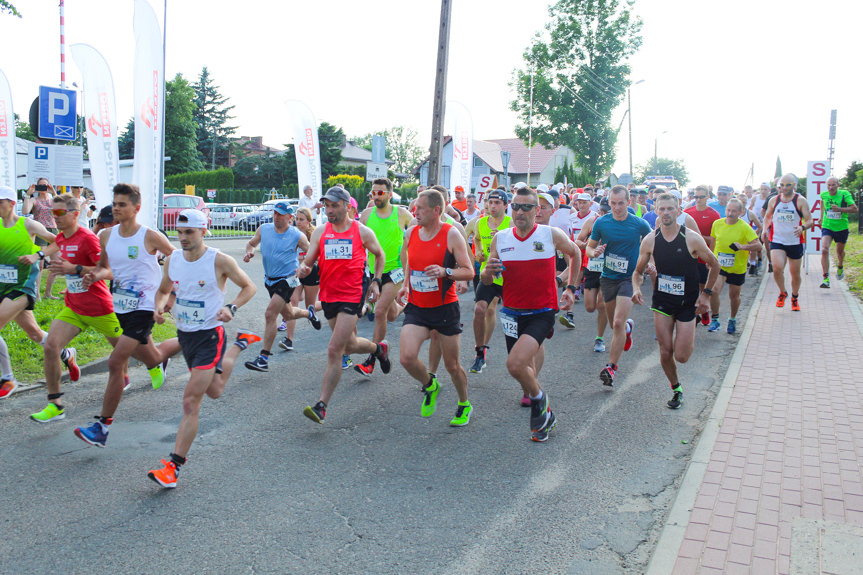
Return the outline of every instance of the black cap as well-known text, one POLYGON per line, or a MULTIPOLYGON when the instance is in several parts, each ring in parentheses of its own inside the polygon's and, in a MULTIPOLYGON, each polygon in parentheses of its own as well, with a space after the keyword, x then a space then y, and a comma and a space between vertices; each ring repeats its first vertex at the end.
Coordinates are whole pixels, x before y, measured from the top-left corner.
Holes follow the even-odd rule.
POLYGON ((602 197, 602 198, 599 203, 601 211, 602 210, 607 211, 611 211, 609 201, 607 197, 602 197))
POLYGON ((507 193, 501 190, 495 189, 490 192, 487 199, 497 199, 503 201, 504 203, 508 203, 507 193))
POLYGON ((330 188, 322 198, 322 200, 327 200, 335 202, 338 201, 343 201, 350 204, 350 196, 346 190, 337 186, 333 186, 335 187, 330 188))
POLYGON ((99 215, 97 219, 97 223, 106 224, 112 224, 114 220, 113 215, 112 208, 112 204, 104 207, 100 210, 99 215))

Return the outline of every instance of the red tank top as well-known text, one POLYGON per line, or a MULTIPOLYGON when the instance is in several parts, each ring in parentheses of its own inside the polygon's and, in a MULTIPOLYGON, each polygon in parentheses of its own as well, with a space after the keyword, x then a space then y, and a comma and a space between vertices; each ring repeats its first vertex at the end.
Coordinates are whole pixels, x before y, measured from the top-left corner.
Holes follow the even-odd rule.
POLYGON ((320 300, 329 303, 339 302, 358 303, 362 300, 363 280, 366 258, 366 254, 360 234, 359 222, 353 220, 351 225, 345 232, 337 233, 329 222, 325 226, 324 231, 320 238, 318 263, 320 279, 320 300))
POLYGON ((439 265, 445 267, 455 267, 455 258, 447 248, 447 235, 452 225, 444 223, 435 237, 428 241, 424 241, 419 237, 420 226, 415 226, 409 239, 408 251, 408 263, 410 270, 409 282, 410 286, 409 302, 419 307, 426 308, 438 307, 442 305, 458 301, 458 297, 455 290, 455 283, 452 279, 430 278, 424 275, 425 268, 431 265, 439 265))

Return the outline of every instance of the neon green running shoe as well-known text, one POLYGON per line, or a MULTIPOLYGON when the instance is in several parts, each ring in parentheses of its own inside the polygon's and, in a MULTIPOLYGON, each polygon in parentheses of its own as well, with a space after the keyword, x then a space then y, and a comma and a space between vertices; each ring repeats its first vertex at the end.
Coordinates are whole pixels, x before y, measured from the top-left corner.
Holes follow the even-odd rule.
POLYGON ((451 420, 449 425, 456 427, 466 426, 469 422, 472 411, 472 407, 469 401, 462 403, 460 401, 457 405, 457 410, 454 418, 451 420))
POLYGON ((424 398, 421 409, 421 413, 422 417, 429 417, 435 412, 436 406, 436 398, 440 390, 440 386, 436 378, 433 378, 431 385, 423 390, 424 398))
POLYGON ((164 382, 165 376, 162 364, 160 363, 155 367, 148 370, 150 375, 153 389, 157 390, 161 387, 164 382))
POLYGON ((59 409, 56 404, 49 402, 43 410, 37 413, 30 415, 30 418, 34 421, 41 423, 47 423, 53 421, 57 421, 65 418, 65 409, 59 409))

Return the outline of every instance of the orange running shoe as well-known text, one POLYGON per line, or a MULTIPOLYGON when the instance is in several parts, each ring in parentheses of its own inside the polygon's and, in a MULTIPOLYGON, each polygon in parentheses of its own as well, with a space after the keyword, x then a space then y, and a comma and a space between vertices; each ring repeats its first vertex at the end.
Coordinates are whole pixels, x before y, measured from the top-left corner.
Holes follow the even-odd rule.
POLYGON ((235 344, 244 350, 250 345, 257 342, 261 341, 262 338, 256 334, 252 332, 242 330, 238 330, 236 337, 235 344))
POLYGON ((13 394, 17 388, 18 384, 16 380, 12 379, 10 380, 4 380, 0 381, 0 399, 6 398, 13 394))
POLYGON ((62 359, 68 371, 71 382, 77 382, 80 377, 80 370, 76 362, 77 354, 75 347, 69 347, 64 350, 66 353, 66 359, 62 359))
POLYGON ((792 311, 801 311, 800 304, 799 306, 798 298, 792 296, 791 303, 791 307, 792 311))
POLYGON ((161 462, 166 466, 162 469, 152 470, 148 472, 148 477, 164 488, 175 488, 178 474, 178 469, 173 461, 169 461, 162 459, 161 462))
POLYGON ((781 292, 778 298, 775 306, 780 308, 784 307, 785 301, 787 297, 787 293, 785 292, 781 292))

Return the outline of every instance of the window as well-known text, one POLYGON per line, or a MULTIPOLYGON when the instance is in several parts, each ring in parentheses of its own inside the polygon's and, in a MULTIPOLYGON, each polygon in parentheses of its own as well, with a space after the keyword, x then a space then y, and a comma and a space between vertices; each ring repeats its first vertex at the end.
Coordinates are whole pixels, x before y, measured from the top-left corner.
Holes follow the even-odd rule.
POLYGON ((179 206, 178 198, 175 196, 168 196, 170 197, 165 197, 165 207, 174 208, 180 207, 179 206))
POLYGON ((479 168, 479 167, 483 167, 485 164, 482 159, 481 160, 478 156, 474 156, 474 159, 473 166, 479 168))

